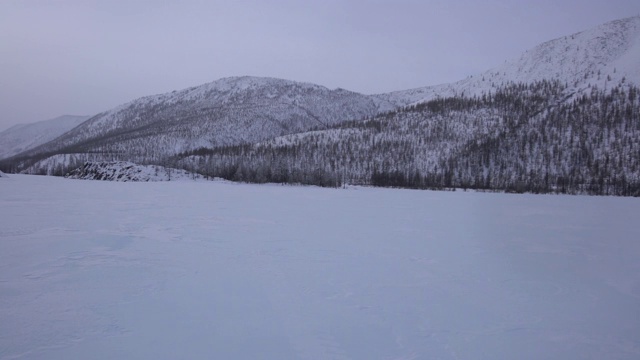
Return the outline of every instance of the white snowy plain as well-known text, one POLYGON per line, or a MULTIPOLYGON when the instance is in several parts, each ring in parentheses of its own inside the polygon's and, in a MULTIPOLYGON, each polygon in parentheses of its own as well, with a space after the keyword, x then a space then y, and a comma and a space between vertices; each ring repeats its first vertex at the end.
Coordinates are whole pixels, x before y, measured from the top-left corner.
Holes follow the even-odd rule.
POLYGON ((465 192, 438 192, 366 188, 335 189, 197 181, 190 182, 128 183, 77 180, 12 174, 0 180, 0 359, 601 359, 640 359, 640 200, 631 198, 492 194, 465 192))

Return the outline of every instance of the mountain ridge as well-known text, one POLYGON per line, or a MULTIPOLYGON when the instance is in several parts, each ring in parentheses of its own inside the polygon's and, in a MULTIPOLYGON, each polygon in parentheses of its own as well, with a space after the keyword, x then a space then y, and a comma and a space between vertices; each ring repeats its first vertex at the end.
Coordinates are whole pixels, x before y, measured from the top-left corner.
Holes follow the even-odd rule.
POLYGON ((51 119, 28 124, 21 124, 15 125, 1 132, 0 133, 0 160, 28 150, 50 141, 67 132, 89 118, 91 116, 63 115, 58 117, 51 119))
POLYGON ((640 83, 640 15, 607 23, 594 28, 545 42, 498 67, 454 83, 374 95, 365 95, 342 89, 330 90, 323 86, 280 79, 243 76, 225 78, 182 90, 143 97, 96 115, 55 140, 18 155, 1 165, 3 169, 32 173, 61 175, 87 161, 129 161, 173 167, 178 166, 215 176, 242 181, 277 181, 334 185, 350 177, 362 184, 420 187, 440 186, 523 189, 534 191, 564 191, 609 194, 638 194, 640 164, 628 159, 629 151, 640 139, 638 87, 640 83), (553 147, 552 152, 542 152, 547 147, 553 147))

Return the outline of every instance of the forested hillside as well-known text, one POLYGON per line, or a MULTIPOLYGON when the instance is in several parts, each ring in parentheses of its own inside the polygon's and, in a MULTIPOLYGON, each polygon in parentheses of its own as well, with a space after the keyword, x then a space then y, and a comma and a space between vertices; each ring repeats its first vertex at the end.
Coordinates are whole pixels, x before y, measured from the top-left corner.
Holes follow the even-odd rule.
POLYGON ((592 88, 590 92, 579 96, 567 92, 566 86, 558 82, 542 81, 531 84, 512 84, 499 88, 495 93, 472 98, 456 97, 435 100, 361 121, 344 122, 328 129, 286 136, 253 145, 219 147, 184 153, 175 159, 176 163, 187 169, 236 181, 263 182, 286 182, 335 186, 346 183, 417 188, 466 188, 515 191, 634 195, 640 195, 640 93, 637 87, 622 84, 611 90, 592 88))

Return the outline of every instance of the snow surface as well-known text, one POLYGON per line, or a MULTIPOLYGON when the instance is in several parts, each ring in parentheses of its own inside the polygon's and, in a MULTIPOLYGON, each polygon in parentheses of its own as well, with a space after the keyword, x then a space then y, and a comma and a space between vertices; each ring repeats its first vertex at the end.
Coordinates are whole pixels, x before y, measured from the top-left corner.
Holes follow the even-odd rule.
POLYGON ((125 183, 75 180, 40 176, 14 175, 0 186, 0 359, 554 359, 640 359, 640 227, 637 222, 640 204, 637 199, 608 197, 553 196, 421 191, 366 188, 334 189, 207 182, 125 183))

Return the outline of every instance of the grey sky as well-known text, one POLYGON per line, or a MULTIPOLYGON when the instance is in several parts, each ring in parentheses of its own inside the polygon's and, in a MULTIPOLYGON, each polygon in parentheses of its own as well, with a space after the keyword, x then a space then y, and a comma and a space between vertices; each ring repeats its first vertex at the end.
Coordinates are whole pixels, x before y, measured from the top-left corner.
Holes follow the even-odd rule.
POLYGON ((48 119, 64 114, 95 114, 141 96, 171 91, 212 81, 222 77, 241 75, 268 76, 315 83, 332 88, 340 87, 364 93, 378 93, 455 81, 498 65, 543 41, 583 30, 614 19, 640 14, 640 0, 533 1, 505 0, 323 0, 189 1, 102 0, 1 0, 0 5, 0 131, 12 125, 48 119))

